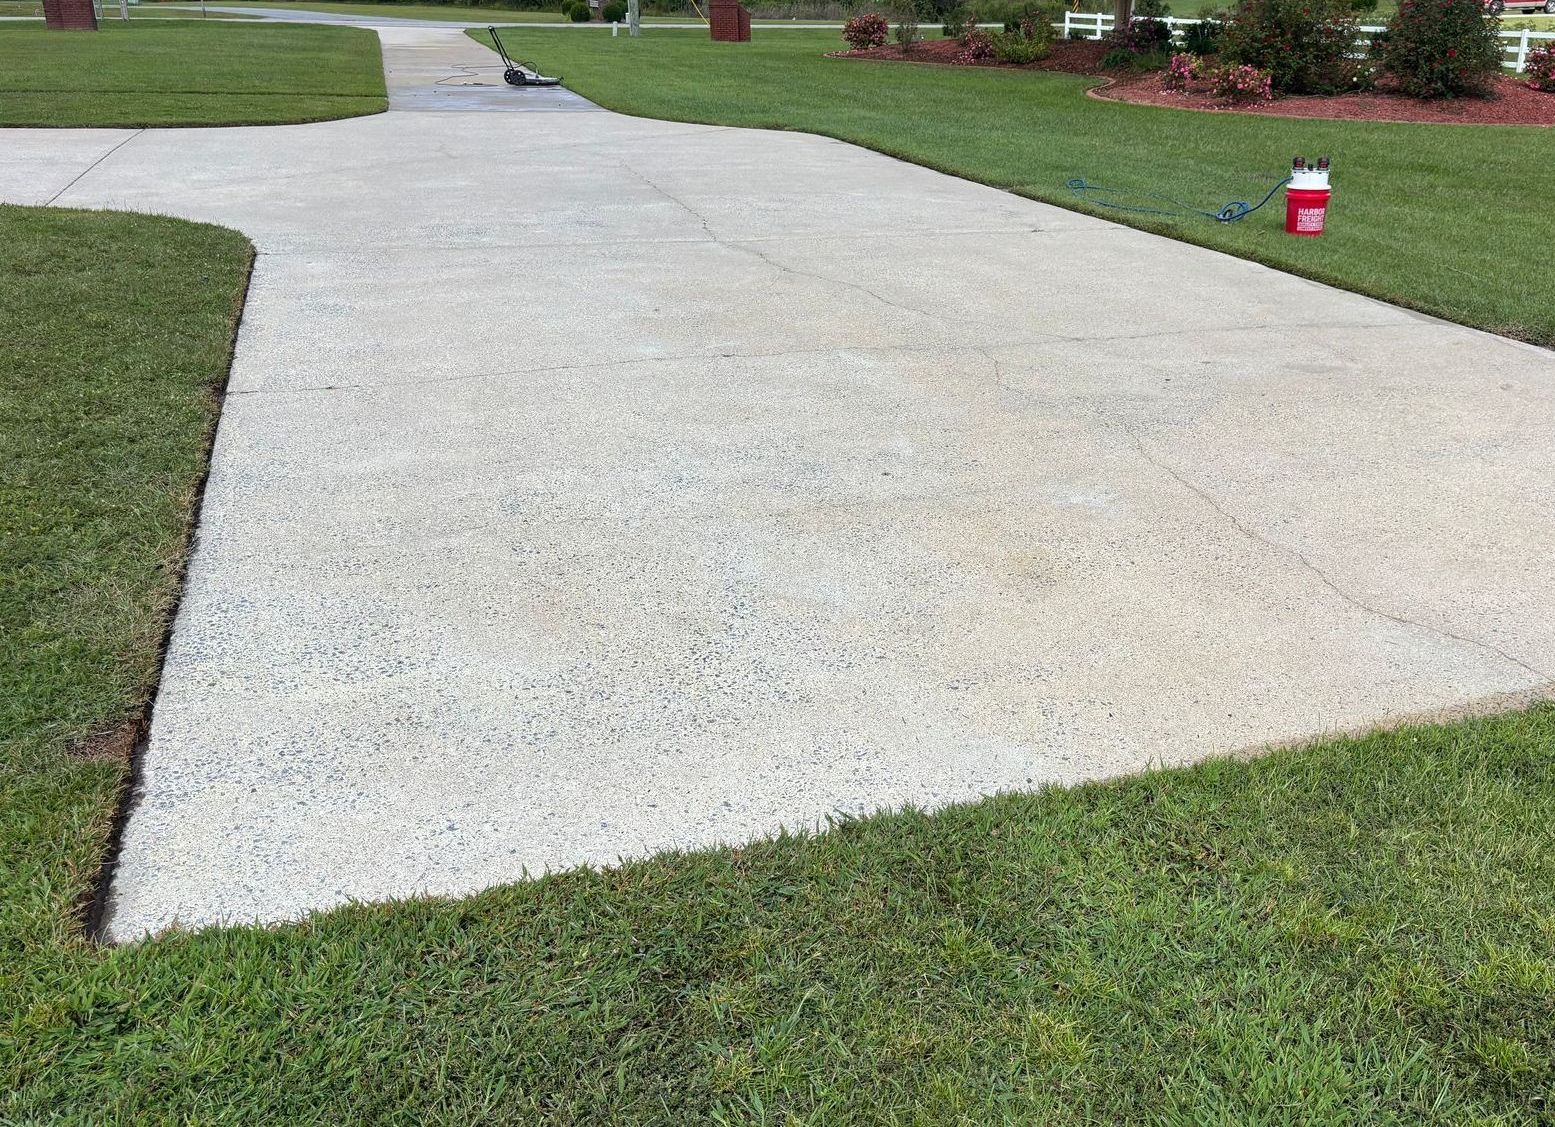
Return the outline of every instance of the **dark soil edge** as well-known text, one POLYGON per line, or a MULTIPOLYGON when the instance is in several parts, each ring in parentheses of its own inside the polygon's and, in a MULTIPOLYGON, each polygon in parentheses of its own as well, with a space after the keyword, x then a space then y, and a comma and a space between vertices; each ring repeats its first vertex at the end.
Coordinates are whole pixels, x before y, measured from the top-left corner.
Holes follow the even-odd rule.
MULTIPOLYGON (((214 444, 224 410, 234 356, 256 259, 256 251, 250 241, 240 287, 232 310, 224 370, 211 392, 215 407, 203 444, 203 467, 196 482, 176 574, 174 594, 167 612, 158 649, 157 675, 135 717, 122 726, 133 730, 133 741, 118 792, 98 871, 77 902, 83 937, 93 945, 112 945, 105 933, 111 902, 111 887, 121 855, 125 830, 141 793, 153 711, 158 696, 175 623, 182 604, 186 588, 189 561, 194 548, 210 473, 214 444)), ((89 746, 100 738, 94 736, 77 746, 89 746)))

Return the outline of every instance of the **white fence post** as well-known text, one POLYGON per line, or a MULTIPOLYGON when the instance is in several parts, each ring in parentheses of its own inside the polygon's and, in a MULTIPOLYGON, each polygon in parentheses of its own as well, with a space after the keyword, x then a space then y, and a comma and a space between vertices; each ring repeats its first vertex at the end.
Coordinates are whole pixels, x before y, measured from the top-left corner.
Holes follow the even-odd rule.
POLYGON ((1522 28, 1519 41, 1514 71, 1520 74, 1524 70, 1528 51, 1529 37, 1529 28, 1522 28))

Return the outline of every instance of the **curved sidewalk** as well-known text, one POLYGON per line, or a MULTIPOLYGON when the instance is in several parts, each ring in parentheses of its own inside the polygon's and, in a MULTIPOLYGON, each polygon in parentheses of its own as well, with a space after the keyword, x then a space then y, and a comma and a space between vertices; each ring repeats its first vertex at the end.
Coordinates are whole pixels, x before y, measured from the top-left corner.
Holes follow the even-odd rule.
POLYGON ((589 112, 478 113, 453 110, 259 129, 0 131, 0 199, 157 211, 239 227, 260 248, 194 552, 116 883, 112 934, 127 940, 177 921, 278 920, 352 899, 464 892, 554 867, 742 839, 851 812, 1106 776, 1543 688, 1555 667, 1555 355, 1227 257, 1009 195, 816 136, 691 126, 589 112))

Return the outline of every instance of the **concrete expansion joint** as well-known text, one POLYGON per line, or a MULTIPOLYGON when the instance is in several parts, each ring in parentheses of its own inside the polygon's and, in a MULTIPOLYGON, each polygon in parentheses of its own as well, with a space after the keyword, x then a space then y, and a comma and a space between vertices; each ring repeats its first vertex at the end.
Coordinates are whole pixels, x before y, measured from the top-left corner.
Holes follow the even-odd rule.
POLYGON ((1268 538, 1246 524, 1226 507, 1211 493, 1193 482, 1171 465, 1155 456, 1134 429, 1124 425, 1123 429, 1145 461, 1168 476, 1211 508, 1245 538, 1294 560, 1333 594, 1356 610, 1410 628, 1427 632, 1441 638, 1476 648, 1516 667, 1538 679, 1543 689, 1555 685, 1555 677, 1492 643, 1390 612, 1367 602, 1344 589, 1326 572, 1296 548, 1268 538))

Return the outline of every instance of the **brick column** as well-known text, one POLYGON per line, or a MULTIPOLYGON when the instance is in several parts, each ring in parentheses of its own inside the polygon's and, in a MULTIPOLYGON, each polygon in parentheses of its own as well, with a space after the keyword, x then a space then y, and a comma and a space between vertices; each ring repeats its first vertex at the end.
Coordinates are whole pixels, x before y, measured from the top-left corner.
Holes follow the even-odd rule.
POLYGON ((712 0, 710 7, 710 25, 711 37, 714 41, 731 42, 746 42, 751 40, 750 19, 749 12, 736 0, 712 0))

